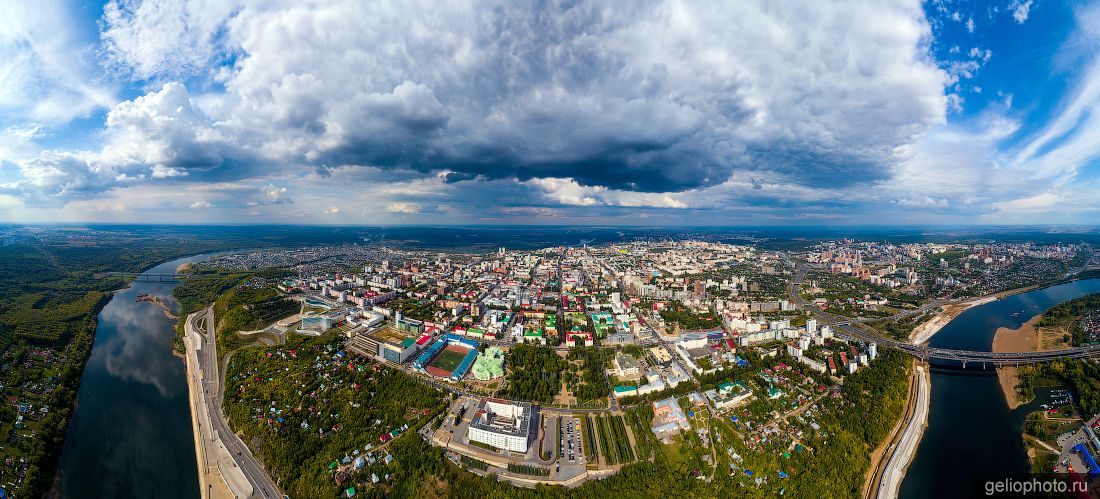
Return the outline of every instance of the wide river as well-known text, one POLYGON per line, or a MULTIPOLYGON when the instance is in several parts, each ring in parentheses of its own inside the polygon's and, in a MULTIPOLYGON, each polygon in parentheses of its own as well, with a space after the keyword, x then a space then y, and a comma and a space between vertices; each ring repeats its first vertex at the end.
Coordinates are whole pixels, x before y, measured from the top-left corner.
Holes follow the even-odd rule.
MULTIPOLYGON (((94 346, 85 371, 60 464, 62 497, 174 497, 193 498, 199 495, 184 362, 172 354, 173 322, 157 304, 135 301, 138 293, 160 296, 175 308, 170 292, 179 283, 135 281, 129 289, 118 292, 100 313, 94 346)), ((968 497, 971 474, 985 472, 1026 472, 1029 467, 1021 435, 1025 414, 1047 398, 1043 391, 1033 403, 1010 412, 992 368, 985 372, 933 369, 929 425, 900 490, 902 498, 947 497, 968 497)), ((1062 301, 1100 291, 1100 278, 1065 284, 1021 294, 970 309, 945 326, 930 342, 935 347, 981 350, 990 350, 994 333, 1000 327, 1017 328, 1033 316, 1062 301)), ((149 270, 145 273, 172 273, 180 264, 207 257, 203 255, 168 261, 149 270)))
MULTIPOLYGON (((173 322, 158 304, 136 301, 137 295, 143 293, 161 297, 175 309, 170 293, 179 282, 153 282, 135 281, 128 289, 118 292, 99 314, 95 342, 83 376, 74 413, 60 462, 61 497, 148 498, 194 498, 199 496, 198 482, 184 361, 172 354, 173 322)), ((172 273, 180 264, 206 257, 202 255, 179 259, 156 266, 145 273, 172 273)))
MULTIPOLYGON (((931 401, 928 426, 900 489, 900 498, 936 498, 970 497, 971 476, 980 473, 1007 472, 1027 473, 1030 468, 1021 434, 1025 417, 1040 404, 1049 400, 1049 390, 1037 390, 1036 400, 1013 411, 1009 410, 994 370, 982 371, 948 369, 938 369, 933 366, 931 380, 931 401)), ((930 342, 933 347, 990 351, 995 331, 1001 327, 1017 328, 1032 317, 1061 302, 1091 293, 1100 292, 1100 278, 1069 283, 1015 295, 969 309, 945 326, 930 342)))

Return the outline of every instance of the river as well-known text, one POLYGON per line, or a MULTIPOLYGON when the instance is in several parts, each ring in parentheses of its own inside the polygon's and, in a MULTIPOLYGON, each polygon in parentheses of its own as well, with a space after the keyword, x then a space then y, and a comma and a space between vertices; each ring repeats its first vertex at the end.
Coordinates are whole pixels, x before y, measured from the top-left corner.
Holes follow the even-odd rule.
MULTIPOLYGON (((161 498, 170 497, 193 498, 200 496, 184 361, 172 354, 174 320, 168 318, 159 304, 136 301, 137 294, 159 295, 173 309, 177 306, 170 294, 178 282, 135 282, 129 288, 118 292, 99 314, 95 341, 83 377, 60 463, 60 488, 62 497, 161 498)), ((180 264, 207 257, 202 255, 170 261, 149 269, 146 273, 172 273, 180 264)))
MULTIPOLYGON (((913 462, 909 468, 900 489, 900 498, 938 498, 969 497, 972 476, 979 473, 1028 472, 1030 467, 1021 435, 1025 416, 1049 399, 1049 390, 1036 390, 1037 399, 1010 412, 993 369, 986 371, 963 370, 933 367, 931 378, 931 401, 928 425, 913 462)), ((1017 328, 1032 317, 1061 302, 1091 293, 1100 292, 1100 278, 1069 283, 1019 294, 969 309, 958 316, 933 337, 930 343, 933 347, 990 351, 995 331, 1000 327, 1017 328)))

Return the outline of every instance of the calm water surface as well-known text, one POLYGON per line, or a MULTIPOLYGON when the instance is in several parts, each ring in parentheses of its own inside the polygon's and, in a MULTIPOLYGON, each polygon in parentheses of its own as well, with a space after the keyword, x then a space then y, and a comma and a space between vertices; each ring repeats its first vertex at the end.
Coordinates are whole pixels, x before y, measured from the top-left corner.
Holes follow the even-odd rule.
MULTIPOLYGON (((139 293, 158 295, 168 300, 177 283, 135 282, 130 289, 119 292, 100 313, 95 343, 83 377, 75 412, 61 459, 61 489, 63 497, 198 497, 198 484, 183 360, 172 355, 173 322, 158 305, 135 301, 139 293)), ((971 473, 994 471, 1027 471, 1029 467, 1020 434, 1028 406, 1009 412, 993 370, 982 372, 933 369, 930 423, 900 490, 902 498, 966 497, 971 473)), ((930 342, 936 347, 989 350, 997 327, 1017 327, 1036 314, 1060 302, 1100 290, 1100 279, 1075 282, 1017 295, 968 310, 942 329, 930 342)), ((205 257, 200 255, 168 262, 150 269, 147 273, 169 273, 182 263, 205 257)), ((1031 407, 1047 399, 1043 391, 1031 407)))
MULTIPOLYGON (((993 368, 985 372, 933 367, 931 379, 932 386, 929 425, 900 489, 900 498, 936 498, 969 497, 970 478, 974 473, 997 472, 1026 472, 1030 469, 1021 435, 1026 414, 1049 400, 1049 390, 1037 390, 1036 400, 1013 411, 1009 410, 993 368)), ((1016 295, 967 310, 943 328, 930 342, 933 347, 990 351, 995 331, 1000 327, 1017 328, 1035 315, 1061 302, 1091 293, 1100 292, 1100 279, 1079 281, 1016 295)))
MULTIPOLYGON (((60 462, 62 496, 68 498, 100 497, 121 498, 193 498, 199 496, 196 460, 192 435, 184 361, 172 354, 173 322, 158 304, 136 301, 137 295, 142 293, 160 296, 175 307, 170 295, 177 282, 134 282, 130 288, 116 294, 100 313, 94 345, 82 381, 74 414, 60 462)), ((153 267, 146 273, 171 273, 182 263, 202 258, 206 255, 175 260, 153 267)))

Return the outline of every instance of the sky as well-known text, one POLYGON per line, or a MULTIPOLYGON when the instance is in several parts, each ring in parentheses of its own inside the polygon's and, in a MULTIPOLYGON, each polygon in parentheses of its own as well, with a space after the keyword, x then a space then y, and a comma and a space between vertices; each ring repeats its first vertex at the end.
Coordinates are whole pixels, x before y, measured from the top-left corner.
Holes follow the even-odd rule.
POLYGON ((153 1, 0 0, 0 222, 423 224, 774 225, 1091 224, 1100 218, 1100 5, 1093 2, 1038 0, 981 1, 845 0, 641 1, 633 2, 165 0, 153 1))

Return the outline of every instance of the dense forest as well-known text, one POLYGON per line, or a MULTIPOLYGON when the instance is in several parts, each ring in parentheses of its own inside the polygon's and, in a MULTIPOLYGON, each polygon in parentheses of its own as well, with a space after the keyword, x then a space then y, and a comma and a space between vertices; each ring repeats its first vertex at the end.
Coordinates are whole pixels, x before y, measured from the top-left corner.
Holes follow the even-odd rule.
POLYGON ((566 361, 551 348, 547 347, 522 344, 516 344, 509 353, 507 378, 508 385, 503 396, 510 399, 532 401, 544 404, 549 404, 561 389, 562 373, 566 366, 566 361))
POLYGON ((1020 387, 1022 391, 1031 392, 1032 388, 1039 384, 1041 378, 1051 379, 1068 388, 1075 394, 1075 403, 1082 414, 1091 416, 1100 413, 1100 364, 1088 359, 1063 359, 1052 362, 1021 367, 1019 371, 1020 377, 1020 387))

